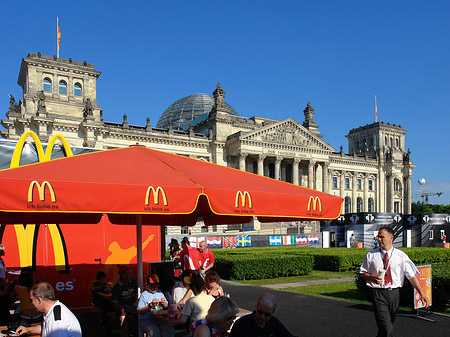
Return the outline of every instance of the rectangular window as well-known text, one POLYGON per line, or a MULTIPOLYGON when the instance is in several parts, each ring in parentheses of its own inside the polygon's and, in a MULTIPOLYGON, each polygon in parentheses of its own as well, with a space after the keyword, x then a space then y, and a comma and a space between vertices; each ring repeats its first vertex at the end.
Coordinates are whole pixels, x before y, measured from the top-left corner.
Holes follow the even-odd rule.
POLYGON ((185 235, 189 233, 188 227, 187 226, 183 226, 182 228, 181 226, 181 234, 185 234, 185 235))
POLYGON ((350 178, 345 178, 345 187, 346 189, 350 189, 350 178))
POLYGON ((429 240, 434 240, 434 234, 433 230, 430 230, 429 233, 429 240))
POLYGON ((212 227, 212 231, 215 232, 217 232, 217 225, 213 225, 212 227))
POLYGON ((332 177, 332 184, 333 188, 338 188, 338 178, 336 177, 332 177))
POLYGON ((201 229, 202 234, 203 233, 207 233, 209 229, 207 226, 202 226, 201 229))
POLYGON ((362 190, 362 183, 361 179, 357 179, 357 188, 358 190, 362 190))
POLYGON ((373 180, 369 180, 368 185, 369 185, 368 188, 370 191, 373 191, 373 180))

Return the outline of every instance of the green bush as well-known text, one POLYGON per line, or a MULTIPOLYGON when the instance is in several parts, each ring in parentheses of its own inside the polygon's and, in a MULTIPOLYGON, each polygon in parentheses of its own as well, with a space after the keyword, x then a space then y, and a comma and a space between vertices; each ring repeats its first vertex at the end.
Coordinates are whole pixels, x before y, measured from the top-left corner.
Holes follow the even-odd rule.
POLYGON ((304 255, 300 256, 296 255, 276 255, 272 254, 266 255, 255 255, 227 254, 228 256, 215 257, 216 270, 223 279, 237 279, 241 280, 248 279, 263 279, 274 278, 284 276, 289 276, 306 275, 312 271, 314 259, 310 256, 304 255))

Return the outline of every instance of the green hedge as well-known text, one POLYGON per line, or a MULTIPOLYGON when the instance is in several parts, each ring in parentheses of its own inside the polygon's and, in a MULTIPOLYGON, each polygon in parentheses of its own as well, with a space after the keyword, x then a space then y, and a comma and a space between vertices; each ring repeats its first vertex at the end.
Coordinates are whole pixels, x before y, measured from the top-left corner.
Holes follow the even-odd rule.
POLYGON ((223 279, 266 279, 284 276, 289 276, 306 275, 312 271, 314 261, 312 256, 305 255, 301 256, 295 255, 287 255, 283 254, 279 255, 272 254, 266 255, 256 255, 250 254, 246 255, 236 254, 226 254, 229 256, 215 256, 215 262, 216 270, 223 279))

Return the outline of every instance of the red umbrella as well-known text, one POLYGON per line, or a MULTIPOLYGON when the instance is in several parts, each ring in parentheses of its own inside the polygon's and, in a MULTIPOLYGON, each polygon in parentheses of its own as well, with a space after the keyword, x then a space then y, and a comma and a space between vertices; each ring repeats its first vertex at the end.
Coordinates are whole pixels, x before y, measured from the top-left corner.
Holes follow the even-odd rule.
POLYGON ((342 198, 258 175, 198 160, 137 146, 85 154, 0 171, 0 220, 6 220, 5 216, 12 213, 37 216, 48 223, 53 216, 60 222, 72 222, 75 214, 108 214, 114 223, 129 223, 130 215, 143 215, 143 224, 180 225, 193 225, 201 216, 206 224, 231 223, 248 223, 255 215, 261 222, 307 219, 331 220, 339 216, 342 202, 342 198))
MULTIPOLYGON (((338 217, 341 210, 342 198, 250 173, 202 161, 150 149, 140 146, 133 146, 126 148, 96 152, 29 165, 0 171, 0 223, 97 223, 105 212, 114 224, 194 225, 200 217, 207 225, 229 223, 247 223, 255 216, 262 222, 299 220, 330 220, 338 217)), ((140 242, 138 238, 138 259, 140 242)))

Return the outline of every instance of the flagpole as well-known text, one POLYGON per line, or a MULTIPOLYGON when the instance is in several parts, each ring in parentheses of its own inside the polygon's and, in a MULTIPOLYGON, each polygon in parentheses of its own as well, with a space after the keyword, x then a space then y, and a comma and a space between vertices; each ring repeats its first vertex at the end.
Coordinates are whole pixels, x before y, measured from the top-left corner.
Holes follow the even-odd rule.
POLYGON ((57 37, 56 41, 57 43, 57 58, 59 58, 59 19, 57 16, 57 30, 56 28, 57 35, 56 33, 57 37))
POLYGON ((378 116, 377 111, 377 107, 376 94, 375 96, 375 122, 377 122, 377 118, 378 116))

